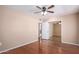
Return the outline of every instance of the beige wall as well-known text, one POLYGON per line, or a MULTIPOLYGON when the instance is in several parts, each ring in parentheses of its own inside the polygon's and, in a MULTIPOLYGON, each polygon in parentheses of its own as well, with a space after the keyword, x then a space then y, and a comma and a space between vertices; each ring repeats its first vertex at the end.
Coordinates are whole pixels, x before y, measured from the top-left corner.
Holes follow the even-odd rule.
POLYGON ((78 15, 77 18, 78 18, 77 23, 77 32, 78 30, 77 34, 78 40, 77 40, 79 44, 79 13, 76 14, 78 15))
POLYGON ((62 35, 61 33, 62 37, 62 42, 72 43, 77 44, 78 43, 77 40, 78 40, 77 37, 77 22, 78 18, 77 20, 77 14, 70 14, 72 15, 67 15, 62 17, 62 30, 61 28, 62 32, 61 31, 62 35))
MULTIPOLYGON (((2 6, 0 6, 0 26, 1 24, 1 19, 4 17, 2 15, 4 14, 2 13, 3 9, 2 6)), ((1 46, 2 41, 2 37, 1 34, 2 36, 1 31, 1 26, 0 29, 0 48, 1 46)))
POLYGON ((38 40, 38 23, 37 19, 33 18, 33 17, 23 13, 16 11, 5 8, 2 9, 4 10, 0 11, 4 15, 1 15, 1 13, 0 14, 1 16, 2 16, 4 17, 0 18, 0 34, 2 45, 0 48, 0 51, 15 47, 23 44, 27 44, 38 40))
POLYGON ((61 25, 59 24, 53 24, 53 35, 56 36, 61 36, 61 25))
POLYGON ((79 42, 79 12, 78 14, 78 44, 79 42))

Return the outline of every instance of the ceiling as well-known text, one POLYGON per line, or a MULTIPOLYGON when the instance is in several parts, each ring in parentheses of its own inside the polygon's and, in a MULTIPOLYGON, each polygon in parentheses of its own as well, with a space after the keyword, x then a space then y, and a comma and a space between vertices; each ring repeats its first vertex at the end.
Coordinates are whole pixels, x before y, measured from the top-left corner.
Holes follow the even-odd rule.
MULTIPOLYGON (((52 14, 53 13, 49 13, 43 17, 47 16, 46 17, 59 16, 71 14, 79 12, 79 5, 55 5, 55 7, 50 9, 52 11, 53 9, 54 13, 52 14)), ((13 10, 18 10, 27 14, 32 15, 37 17, 41 17, 42 15, 40 13, 36 14, 33 12, 40 11, 39 9, 35 7, 37 5, 11 5, 7 6, 4 6, 13 10)), ((39 5, 40 7, 44 6, 48 7, 48 5, 39 5)))

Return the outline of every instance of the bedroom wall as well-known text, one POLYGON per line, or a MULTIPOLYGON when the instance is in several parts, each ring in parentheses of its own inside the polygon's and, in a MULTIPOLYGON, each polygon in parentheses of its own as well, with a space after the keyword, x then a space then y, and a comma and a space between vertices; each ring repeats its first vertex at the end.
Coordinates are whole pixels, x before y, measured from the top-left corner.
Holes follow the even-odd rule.
MULTIPOLYGON (((0 8, 0 25, 1 25, 1 21, 3 13, 2 15, 2 13, 3 9, 1 5, 0 8)), ((1 27, 0 28, 0 48, 2 45, 2 40, 1 37, 2 39, 1 34, 1 27)))
POLYGON ((78 30, 77 34, 78 40, 77 41, 79 44, 79 13, 77 13, 78 16, 77 17, 78 21, 77 19, 77 32, 78 30))
POLYGON ((1 17, 2 16, 4 17, 1 18, 0 16, 0 35, 2 42, 2 46, 0 48, 0 52, 8 49, 22 45, 27 44, 34 42, 38 40, 38 23, 37 19, 33 18, 33 17, 21 12, 8 9, 9 8, 5 8, 3 7, 2 11, 1 10, 0 8, 0 11, 3 15, 1 15, 2 14, 0 13, 1 17))
POLYGON ((62 17, 62 27, 61 31, 62 29, 62 35, 61 33, 62 37, 62 42, 70 43, 77 44, 77 14, 70 14, 72 15, 67 15, 62 17))

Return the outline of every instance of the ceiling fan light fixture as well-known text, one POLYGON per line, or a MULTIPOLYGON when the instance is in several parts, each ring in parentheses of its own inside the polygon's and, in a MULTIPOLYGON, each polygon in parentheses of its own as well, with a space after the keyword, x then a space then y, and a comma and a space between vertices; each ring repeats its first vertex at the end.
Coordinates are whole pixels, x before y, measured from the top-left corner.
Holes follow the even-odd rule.
POLYGON ((42 15, 46 15, 47 14, 46 10, 45 12, 41 12, 42 15))
POLYGON ((54 13, 54 11, 50 11, 47 9, 50 9, 54 7, 54 5, 52 5, 48 7, 43 6, 43 7, 36 6, 37 8, 41 10, 42 11, 36 12, 34 13, 39 13, 44 16, 45 15, 48 13, 54 13))
POLYGON ((60 24, 62 23, 57 23, 60 24))

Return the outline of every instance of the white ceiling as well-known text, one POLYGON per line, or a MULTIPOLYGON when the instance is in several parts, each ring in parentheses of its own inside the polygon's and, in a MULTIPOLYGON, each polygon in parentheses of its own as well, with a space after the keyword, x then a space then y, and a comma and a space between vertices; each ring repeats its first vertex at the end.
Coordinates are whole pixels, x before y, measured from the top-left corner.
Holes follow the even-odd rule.
MULTIPOLYGON (((50 9, 51 10, 52 10, 56 13, 51 14, 53 13, 49 13, 45 16, 47 17, 51 16, 49 17, 54 16, 59 16, 71 14, 78 12, 79 12, 79 5, 55 5, 55 7, 50 9)), ((33 12, 40 11, 39 9, 35 7, 37 5, 10 5, 5 7, 12 9, 13 10, 18 10, 27 14, 28 14, 39 17, 42 16, 39 12, 39 14, 36 14, 33 12)), ((40 5, 41 8, 43 5, 40 5)), ((47 5, 44 6, 49 7, 47 5)))

